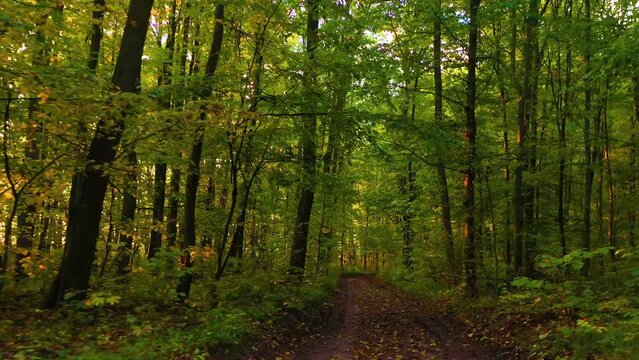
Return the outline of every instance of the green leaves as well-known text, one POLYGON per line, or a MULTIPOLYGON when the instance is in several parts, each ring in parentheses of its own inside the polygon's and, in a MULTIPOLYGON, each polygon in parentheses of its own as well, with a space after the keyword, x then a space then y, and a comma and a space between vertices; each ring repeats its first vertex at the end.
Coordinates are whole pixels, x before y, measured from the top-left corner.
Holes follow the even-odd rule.
POLYGON ((545 283, 543 280, 534 280, 527 277, 519 277, 517 278, 511 282, 511 285, 519 288, 535 290, 542 289, 545 283))
POLYGON ((84 304, 91 307, 99 307, 116 305, 120 302, 121 298, 120 296, 111 294, 111 293, 104 291, 96 292, 91 294, 87 300, 85 300, 84 304))

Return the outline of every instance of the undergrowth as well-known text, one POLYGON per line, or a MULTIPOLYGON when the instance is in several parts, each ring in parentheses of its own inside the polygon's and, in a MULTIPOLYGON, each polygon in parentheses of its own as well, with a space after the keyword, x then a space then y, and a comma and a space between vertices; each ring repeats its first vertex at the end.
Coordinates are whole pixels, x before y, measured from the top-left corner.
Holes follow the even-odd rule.
POLYGON ((548 359, 635 359, 639 352, 639 271, 635 270, 639 255, 636 251, 617 251, 614 262, 610 261, 610 248, 602 248, 591 251, 576 250, 562 257, 542 256, 537 259, 536 269, 538 273, 535 278, 517 277, 503 284, 499 295, 484 294, 478 298, 465 297, 463 285, 454 285, 432 280, 433 276, 415 271, 397 270, 380 274, 385 280, 436 305, 440 311, 451 313, 468 325, 468 335, 492 344, 502 350, 502 354, 519 353, 529 358, 548 359), (596 265, 588 277, 583 276, 582 269, 586 261, 596 265))
MULTIPOLYGON (((329 296, 337 287, 339 278, 335 272, 329 276, 309 277, 302 282, 281 280, 287 277, 278 271, 247 273, 235 272, 214 283, 207 273, 209 269, 196 267, 191 271, 199 279, 193 287, 190 300, 183 304, 178 303, 175 291, 176 279, 183 274, 178 271, 166 271, 175 268, 176 257, 166 252, 155 260, 138 265, 127 277, 114 279, 100 279, 100 291, 90 293, 85 301, 68 303, 55 310, 40 310, 42 292, 27 292, 14 295, 13 300, 4 302, 0 309, 0 359, 47 359, 51 358, 88 359, 207 359, 238 351, 250 344, 252 338, 264 328, 274 326, 291 314, 316 311, 321 308, 329 296)), ((41 277, 33 277, 41 284, 41 277)))

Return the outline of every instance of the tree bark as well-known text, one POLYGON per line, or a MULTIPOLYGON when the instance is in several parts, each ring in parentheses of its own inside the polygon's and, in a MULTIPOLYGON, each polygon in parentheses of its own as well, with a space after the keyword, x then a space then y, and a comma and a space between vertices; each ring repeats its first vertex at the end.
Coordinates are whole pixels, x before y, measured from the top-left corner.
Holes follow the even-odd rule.
POLYGON ((120 249, 118 265, 118 273, 122 275, 130 272, 130 268, 133 246, 133 237, 132 233, 137 203, 136 195, 137 185, 137 155, 135 151, 131 151, 126 157, 127 173, 126 179, 127 183, 124 188, 121 213, 120 219, 122 228, 119 239, 120 245, 120 249))
POLYGON ((475 237, 476 233, 474 211, 475 213, 475 179, 476 173, 475 168, 477 159, 476 146, 476 133, 477 131, 475 110, 476 106, 476 90, 477 86, 476 79, 477 57, 479 32, 478 15, 478 11, 480 4, 480 0, 469 0, 469 33, 468 52, 467 75, 467 95, 465 108, 466 118, 465 126, 466 128, 465 137, 467 144, 467 162, 466 167, 463 172, 464 178, 464 196, 463 200, 464 216, 465 260, 465 269, 466 291, 467 295, 471 297, 476 297, 478 293, 477 289, 475 247, 475 237))
MULTIPOLYGON (((65 248, 61 265, 45 305, 52 307, 57 306, 65 297, 66 291, 73 290, 72 298, 83 298, 89 285, 89 280, 94 259, 105 193, 108 182, 108 175, 103 169, 112 163, 124 128, 125 109, 122 115, 113 119, 100 119, 97 125, 95 134, 88 151, 85 169, 73 177, 68 216, 65 248)), ((136 0, 130 2, 126 23, 114 72, 112 82, 115 91, 134 93, 139 92, 140 77, 142 56, 153 0, 136 0)))
MULTIPOLYGON (((557 221, 559 229, 559 236, 562 255, 566 255, 568 251, 566 237, 566 210, 564 205, 565 193, 564 195, 565 185, 566 159, 566 125, 570 112, 571 81, 572 73, 572 49, 569 47, 566 53, 566 67, 565 82, 563 87, 559 86, 559 92, 557 102, 558 105, 557 110, 559 118, 558 127, 559 135, 560 151, 557 200, 558 200, 557 217, 557 221)), ((572 18, 572 6, 571 2, 566 6, 564 16, 570 19, 572 18)), ((560 58, 561 54, 559 50, 559 55, 557 61, 557 68, 559 72, 559 80, 561 84, 561 62, 560 58)))
MULTIPOLYGON (((586 80, 584 96, 584 123, 583 127, 584 143, 584 188, 583 211, 583 235, 582 249, 588 251, 591 249, 591 212, 592 192, 594 179, 593 158, 591 140, 590 128, 592 116, 592 87, 590 80, 586 80)), ((586 70, 587 75, 590 70, 591 51, 589 45, 592 39, 591 32, 591 11, 590 0, 584 0, 587 25, 586 26, 585 43, 586 48, 584 56, 584 63, 586 70)), ((590 263, 589 259, 584 259, 584 264, 582 270, 583 276, 588 276, 590 272, 590 263)))
POLYGON ((168 204, 169 206, 169 210, 167 218, 167 248, 171 248, 175 246, 177 242, 179 203, 179 197, 181 177, 181 170, 176 166, 171 169, 171 174, 169 187, 170 195, 168 204))
MULTIPOLYGON (((200 165, 205 127, 204 123, 206 116, 206 107, 203 106, 200 110, 200 122, 196 131, 188 166, 185 190, 184 221, 184 226, 183 239, 181 247, 185 252, 182 266, 188 270, 193 264, 188 247, 196 245, 196 226, 195 221, 197 190, 199 185, 200 173, 200 165)), ((221 50, 223 37, 224 5, 216 5, 215 12, 215 21, 212 44, 210 50, 205 70, 205 76, 209 79, 214 75, 217 68, 221 50)), ((189 296, 192 279, 192 275, 188 271, 181 277, 177 289, 179 296, 183 299, 189 296)), ((210 84, 206 84, 202 92, 202 98, 207 99, 212 95, 212 89, 210 84)))
MULTIPOLYGON (((452 277, 453 282, 457 282, 457 272, 455 259, 451 218, 449 194, 447 176, 443 157, 439 159, 439 164, 437 171, 440 200, 440 217, 444 234, 444 242, 445 250, 448 266, 448 270, 452 277)), ((436 0, 436 13, 434 25, 433 54, 435 102, 435 122, 440 128, 443 124, 443 95, 442 72, 442 53, 441 49, 442 39, 442 33, 441 29, 442 23, 441 0, 436 0)))
POLYGON ((531 158, 528 131, 533 115, 534 90, 533 68, 537 38, 538 8, 538 0, 531 0, 529 6, 524 25, 525 29, 525 40, 523 52, 523 82, 520 92, 518 108, 518 140, 517 165, 515 171, 515 185, 513 203, 515 216, 514 223, 514 257, 513 266, 515 275, 529 274, 532 270, 531 257, 529 253, 532 249, 528 249, 525 245, 530 244, 532 211, 534 193, 530 186, 524 183, 524 172, 531 169, 531 158))
MULTIPOLYGON (((631 121, 632 130, 631 141, 632 144, 636 144, 637 135, 635 135, 636 127, 639 122, 639 76, 633 76, 632 81, 634 107, 635 113, 631 121)), ((630 196, 635 199, 637 178, 635 168, 637 164, 637 146, 632 146, 630 153, 630 163, 631 173, 629 183, 630 196)), ((637 243, 636 235, 637 219, 636 211, 634 207, 631 207, 629 215, 629 229, 630 227, 629 236, 629 243, 632 247, 636 247, 637 243)))
MULTIPOLYGON (((614 182, 610 156, 610 139, 609 132, 610 126, 609 126, 607 106, 608 96, 606 96, 606 103, 604 104, 603 117, 604 156, 607 181, 607 193, 609 205, 607 235, 608 239, 607 240, 608 246, 611 247, 610 254, 612 260, 615 261, 615 250, 617 246, 615 224, 615 201, 614 182)), ((608 89, 606 89, 606 94, 608 93, 608 89)))
POLYGON ((91 29, 90 49, 89 50, 88 67, 91 72, 96 72, 99 62, 99 55, 103 33, 102 23, 106 8, 106 4, 105 0, 93 0, 92 22, 91 29))
MULTIPOLYGON (((306 260, 309 226, 314 198, 314 184, 315 180, 316 152, 315 138, 316 134, 316 118, 313 114, 303 117, 302 124, 301 144, 302 150, 303 181, 298 203, 294 234, 289 263, 289 274, 301 278, 304 273, 306 260)), ((314 52, 318 44, 318 30, 319 24, 317 12, 318 8, 317 0, 306 0, 307 16, 306 39, 306 51, 310 60, 314 61, 314 52)), ((306 73, 307 82, 313 83, 313 74, 306 73)))
MULTIPOLYGON (((159 230, 164 220, 164 209, 166 194, 166 185, 167 165, 166 160, 162 159, 155 162, 154 184, 153 188, 154 192, 153 197, 153 226, 150 236, 148 256, 149 259, 153 258, 157 252, 161 249, 162 237, 162 232, 159 230)), ((162 72, 158 80, 159 86, 172 84, 172 71, 175 48, 175 42, 177 27, 176 10, 177 12, 177 1, 173 0, 172 5, 172 11, 169 20, 169 33, 167 38, 166 47, 168 51, 167 60, 163 63, 162 72)), ((163 94, 160 103, 165 108, 171 108, 171 100, 169 94, 163 94)), ((163 150, 159 156, 163 156, 163 150)))

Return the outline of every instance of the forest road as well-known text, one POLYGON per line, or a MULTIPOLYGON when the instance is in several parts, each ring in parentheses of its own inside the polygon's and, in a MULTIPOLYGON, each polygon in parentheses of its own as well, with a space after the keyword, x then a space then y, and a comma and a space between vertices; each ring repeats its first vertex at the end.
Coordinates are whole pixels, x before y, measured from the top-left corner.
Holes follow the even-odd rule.
POLYGON ((299 349, 291 356, 293 360, 402 359, 498 359, 496 355, 468 336, 465 328, 449 315, 436 313, 428 309, 416 299, 372 277, 359 276, 344 278, 340 292, 335 299, 334 310, 326 327, 307 337, 299 349))

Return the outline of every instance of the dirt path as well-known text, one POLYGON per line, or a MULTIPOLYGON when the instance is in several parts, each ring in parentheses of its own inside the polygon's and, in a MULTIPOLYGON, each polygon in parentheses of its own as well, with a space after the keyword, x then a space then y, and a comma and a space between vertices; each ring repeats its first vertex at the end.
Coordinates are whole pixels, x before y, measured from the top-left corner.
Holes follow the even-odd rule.
POLYGON ((336 299, 335 310, 327 327, 303 339, 300 348, 289 357, 294 360, 393 359, 497 359, 495 355, 467 336, 465 329, 449 316, 429 312, 416 300, 370 277, 353 277, 345 279, 340 293, 336 299))

